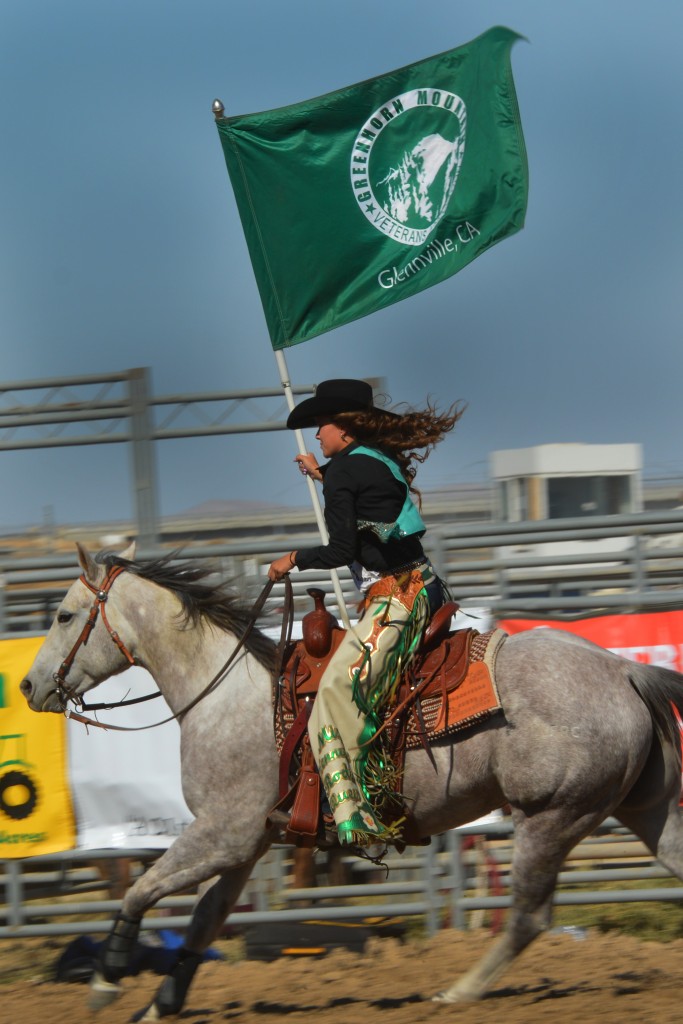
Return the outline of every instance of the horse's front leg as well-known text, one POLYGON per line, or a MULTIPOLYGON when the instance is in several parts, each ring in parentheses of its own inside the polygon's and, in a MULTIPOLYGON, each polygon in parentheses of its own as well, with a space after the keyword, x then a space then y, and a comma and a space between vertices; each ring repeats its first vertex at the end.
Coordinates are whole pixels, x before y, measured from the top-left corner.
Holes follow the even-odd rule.
POLYGON ((155 1021, 167 1016, 179 1014, 185 1003, 189 989, 197 969, 203 958, 204 951, 218 935, 225 920, 233 908, 250 874, 252 864, 225 873, 210 886, 199 900, 194 910, 183 947, 179 950, 176 962, 159 987, 151 1004, 133 1016, 132 1021, 155 1021))
POLYGON ((219 830, 215 822, 204 822, 198 817, 140 879, 128 891, 102 951, 99 964, 91 982, 89 1005, 92 1010, 98 1010, 112 1002, 121 992, 119 982, 126 973, 144 914, 162 898, 187 889, 195 889, 210 878, 222 876, 196 905, 187 939, 187 945, 179 950, 178 962, 187 961, 183 969, 189 976, 184 989, 183 1000, 205 947, 211 942, 236 900, 255 862, 268 846, 266 835, 240 836, 238 840, 226 842, 225 825, 219 830))

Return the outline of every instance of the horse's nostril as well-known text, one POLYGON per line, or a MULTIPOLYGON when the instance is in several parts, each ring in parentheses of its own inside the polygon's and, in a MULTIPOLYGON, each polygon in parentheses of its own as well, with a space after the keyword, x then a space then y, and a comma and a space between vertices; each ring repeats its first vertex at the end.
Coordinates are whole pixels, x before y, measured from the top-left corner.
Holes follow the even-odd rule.
POLYGON ((22 693, 26 698, 30 697, 33 691, 33 685, 29 679, 25 678, 20 684, 19 688, 22 693))

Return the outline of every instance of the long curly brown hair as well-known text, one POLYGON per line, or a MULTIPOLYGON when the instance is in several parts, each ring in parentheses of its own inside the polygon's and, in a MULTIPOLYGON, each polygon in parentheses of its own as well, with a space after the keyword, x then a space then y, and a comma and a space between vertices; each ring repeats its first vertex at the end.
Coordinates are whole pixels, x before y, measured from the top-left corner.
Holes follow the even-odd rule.
POLYGON ((410 491, 420 498, 420 491, 412 485, 417 472, 416 463, 423 463, 433 449, 455 425, 464 413, 466 406, 458 402, 452 404, 447 411, 441 412, 429 400, 424 410, 407 409, 404 413, 389 412, 380 408, 335 414, 334 422, 351 436, 369 446, 377 448, 389 455, 398 465, 410 491))

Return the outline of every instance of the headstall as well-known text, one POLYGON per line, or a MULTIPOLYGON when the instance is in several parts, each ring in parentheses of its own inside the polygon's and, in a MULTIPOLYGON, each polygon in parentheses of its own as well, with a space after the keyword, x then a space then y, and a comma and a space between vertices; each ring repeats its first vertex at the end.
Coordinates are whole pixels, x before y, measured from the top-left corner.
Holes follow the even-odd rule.
POLYGON ((108 620, 105 606, 113 584, 120 574, 125 571, 125 566, 115 565, 108 569, 101 585, 97 587, 90 583, 83 573, 78 579, 96 596, 88 618, 80 634, 58 670, 52 675, 57 687, 57 695, 63 710, 67 710, 67 702, 70 700, 82 707, 84 702, 66 684, 66 679, 72 667, 75 657, 81 646, 86 646, 100 614, 110 638, 130 665, 135 665, 139 662, 130 652, 108 620))
MULTIPOLYGON (((119 731, 140 731, 159 726, 174 720, 180 721, 186 713, 198 704, 221 683, 242 650, 257 621, 274 583, 268 580, 253 606, 243 632, 228 659, 204 688, 179 711, 160 721, 149 725, 133 727, 102 723, 70 710, 67 706, 69 699, 84 710, 110 709, 141 702, 161 696, 159 692, 110 704, 87 705, 80 696, 75 694, 66 686, 65 682, 79 648, 86 645, 100 613, 111 639, 119 649, 131 666, 141 664, 130 652, 108 621, 105 607, 111 587, 120 574, 126 571, 126 566, 116 565, 109 568, 100 587, 93 586, 82 574, 79 579, 96 597, 84 628, 58 670, 53 676, 59 701, 65 715, 88 726, 119 731)), ((285 588, 285 611, 278 655, 278 665, 284 645, 287 621, 291 632, 292 587, 288 576, 284 578, 285 588)))

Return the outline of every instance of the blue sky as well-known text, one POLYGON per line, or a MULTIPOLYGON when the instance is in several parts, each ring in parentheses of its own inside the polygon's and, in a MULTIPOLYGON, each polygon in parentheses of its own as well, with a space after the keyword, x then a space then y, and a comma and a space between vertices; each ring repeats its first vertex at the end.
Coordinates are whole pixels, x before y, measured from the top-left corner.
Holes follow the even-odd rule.
MULTIPOLYGON (((277 386, 278 375, 211 112, 212 100, 220 96, 230 114, 272 108, 327 92, 465 43, 494 24, 505 24, 529 38, 513 49, 513 66, 529 160, 530 192, 526 227, 442 285, 286 352, 293 381, 303 384, 334 376, 382 376, 394 401, 467 401, 465 418, 419 473, 422 489, 485 479, 491 450, 560 442, 642 443, 647 475, 683 475, 678 424, 683 357, 679 336, 682 317, 683 210, 679 185, 683 153, 683 64, 680 59, 683 13, 681 0, 432 0, 431 4, 253 0, 249 5, 216 0, 5 0, 0 7, 0 98, 3 134, 0 186, 0 381, 12 381, 150 367, 155 393, 277 386)), ((307 504, 307 491, 292 467, 293 439, 285 433, 159 443, 157 453, 161 512, 167 516, 214 498, 307 504)), ((59 523, 131 515, 128 456, 122 445, 101 448, 0 453, 0 527, 36 523, 50 504, 59 523)))

